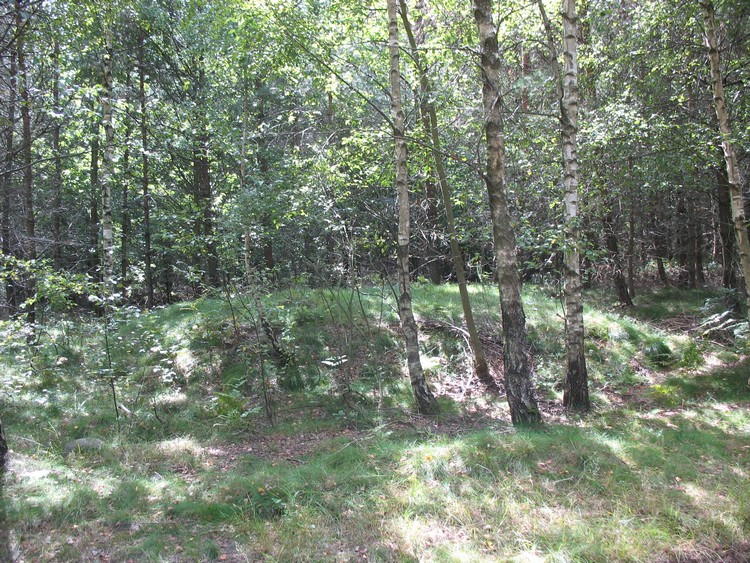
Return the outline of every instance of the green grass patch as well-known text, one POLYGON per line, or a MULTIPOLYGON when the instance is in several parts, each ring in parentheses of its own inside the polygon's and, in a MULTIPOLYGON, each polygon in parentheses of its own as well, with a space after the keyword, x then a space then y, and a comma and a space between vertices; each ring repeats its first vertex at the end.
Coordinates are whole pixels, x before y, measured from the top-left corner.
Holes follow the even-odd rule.
MULTIPOLYGON (((505 404, 472 388, 465 342, 446 330, 423 331, 421 342, 425 370, 440 395, 441 416, 431 420, 415 416, 393 301, 388 288, 294 289, 261 296, 278 340, 294 354, 286 366, 251 321, 252 300, 240 295, 231 305, 213 297, 144 313, 124 310, 109 327, 93 317, 54 319, 33 348, 5 324, 0 329, 4 345, 0 360, 0 413, 14 453, 4 487, 9 524, 26 560, 93 560, 103 555, 113 560, 368 560, 380 561, 538 559, 556 561, 687 559, 699 549, 708 559, 738 557, 750 540, 750 392, 744 340, 718 345, 660 327, 676 316, 702 317, 721 294, 674 291, 643 293, 634 312, 616 310, 603 294, 591 293, 585 309, 587 359, 596 411, 586 417, 558 417, 540 429, 517 431, 509 425, 505 404), (93 436, 107 443, 106 450, 62 455, 64 443, 93 436), (115 416, 112 387, 125 411, 115 416), (105 330, 111 349, 103 355, 105 330)), ((542 397, 559 405, 565 358, 561 303, 542 288, 524 290, 532 356, 542 397)), ((415 284, 414 303, 419 319, 461 325, 462 313, 457 287, 415 284)), ((499 336, 497 288, 471 286, 478 323, 487 339, 499 336)))
POLYGON ((750 361, 746 360, 729 368, 716 369, 706 374, 696 375, 683 375, 670 377, 662 387, 686 400, 750 401, 750 361))

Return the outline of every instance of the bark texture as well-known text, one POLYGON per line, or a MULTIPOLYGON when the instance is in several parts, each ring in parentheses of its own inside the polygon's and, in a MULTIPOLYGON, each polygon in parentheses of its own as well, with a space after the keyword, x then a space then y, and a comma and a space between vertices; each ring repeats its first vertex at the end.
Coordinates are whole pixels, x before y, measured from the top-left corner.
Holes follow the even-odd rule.
MULTIPOLYGON (((24 30, 27 24, 24 20, 24 2, 16 1, 17 52, 19 79, 19 97, 21 104, 22 136, 21 159, 23 171, 22 176, 22 201, 25 229, 24 258, 30 261, 35 261, 37 257, 35 212, 32 161, 32 147, 31 100, 29 89, 29 74, 26 62, 25 44, 23 40, 24 30)), ((26 298, 32 298, 36 292, 36 280, 33 274, 28 274, 24 282, 24 292, 26 298)), ((28 309, 26 316, 27 321, 32 325, 36 322, 36 305, 31 305, 28 309)))
POLYGON ((143 223, 144 251, 144 268, 146 299, 146 308, 152 308, 154 304, 154 294, 152 240, 152 236, 150 216, 150 193, 149 184, 150 180, 149 173, 147 103, 145 87, 145 62, 144 50, 145 36, 141 36, 139 43, 137 57, 139 81, 140 126, 141 140, 141 180, 143 223))
POLYGON ((742 274, 745 280, 745 298, 748 316, 750 320, 750 243, 742 190, 742 182, 735 149, 732 140, 732 132, 725 97, 720 68, 720 56, 718 48, 715 19, 715 12, 713 2, 699 2, 703 9, 705 28, 705 37, 709 52, 712 85, 715 109, 722 139, 722 147, 727 168, 727 179, 729 187, 737 251, 739 255, 742 274))
MULTIPOLYGON (((52 147, 54 156, 53 189, 52 231, 53 239, 53 265, 56 270, 62 269, 63 263, 62 240, 62 186, 63 166, 61 150, 61 122, 59 117, 56 117, 52 128, 52 147)), ((53 57, 54 65, 53 102, 55 110, 58 115, 62 115, 62 108, 60 98, 60 48, 59 41, 55 40, 54 45, 53 57)))
POLYGON ((512 227, 505 188, 503 121, 501 111, 501 100, 499 86, 500 64, 496 29, 493 18, 490 0, 473 0, 473 9, 480 42, 485 133, 487 149, 487 170, 484 178, 488 192, 493 226, 493 237, 497 264, 503 334, 503 352, 507 398, 514 425, 540 424, 541 418, 534 391, 531 368, 528 355, 528 343, 525 322, 525 316, 521 299, 521 282, 517 267, 515 234, 512 227))
POLYGON ((582 289, 580 271, 580 236, 578 224, 578 162, 577 158, 578 106, 577 17, 575 0, 563 0, 562 13, 564 37, 562 86, 563 90, 560 103, 561 113, 564 172, 566 239, 564 258, 565 279, 564 281, 566 333, 567 373, 563 404, 569 409, 586 411, 590 410, 587 370, 584 351, 584 327, 582 289))
POLYGON ((538 2, 546 32, 554 73, 557 80, 561 123, 565 225, 564 285, 566 341, 567 370, 563 405, 571 410, 588 411, 590 407, 587 370, 584 349, 584 328, 582 287, 580 271, 580 231, 578 225, 578 168, 577 153, 578 107, 577 18, 575 0, 563 0, 561 12, 563 24, 563 68, 561 73, 551 26, 542 1, 538 2))
POLYGON ((613 269, 613 280, 619 303, 626 307, 632 307, 633 303, 628 286, 626 277, 623 268, 615 225, 615 219, 612 213, 604 218, 604 226, 606 247, 609 253, 613 269))
POLYGON ((111 191, 114 162, 114 131, 112 109, 113 81, 112 70, 112 46, 111 31, 108 27, 105 31, 105 44, 103 64, 103 92, 101 97, 102 121, 105 133, 105 144, 103 150, 103 157, 100 178, 102 201, 102 290, 103 296, 106 300, 114 291, 114 244, 111 191))
POLYGON ((203 55, 198 60, 199 69, 194 94, 196 101, 196 109, 194 119, 197 134, 194 140, 193 153, 193 196, 199 214, 195 224, 195 235, 201 239, 204 249, 201 253, 199 266, 204 270, 204 283, 210 287, 220 287, 220 281, 214 229, 213 196, 210 169, 210 138, 206 108, 206 92, 207 86, 203 55))
MULTIPOLYGON (((5 144, 4 169, 0 179, 0 185, 2 189, 2 213, 0 229, 0 235, 2 239, 2 253, 6 256, 12 256, 13 250, 11 243, 11 212, 12 172, 15 151, 14 142, 15 136, 17 77, 17 66, 16 47, 12 44, 9 56, 9 74, 8 79, 9 89, 7 103, 7 112, 6 116, 7 122, 4 129, 5 144)), ((5 289, 7 306, 11 315, 16 315, 18 306, 18 281, 13 279, 8 279, 5 289)))
POLYGON ((406 141, 404 135, 404 125, 405 119, 401 101, 400 78, 400 65, 398 29, 398 13, 397 0, 387 0, 388 15, 391 103, 391 112, 395 147, 396 181, 398 209, 398 245, 397 256, 399 280, 399 311, 406 350, 409 375, 418 410, 422 414, 438 414, 438 404, 425 379, 419 353, 418 331, 412 308, 410 290, 409 250, 410 234, 410 217, 406 141))

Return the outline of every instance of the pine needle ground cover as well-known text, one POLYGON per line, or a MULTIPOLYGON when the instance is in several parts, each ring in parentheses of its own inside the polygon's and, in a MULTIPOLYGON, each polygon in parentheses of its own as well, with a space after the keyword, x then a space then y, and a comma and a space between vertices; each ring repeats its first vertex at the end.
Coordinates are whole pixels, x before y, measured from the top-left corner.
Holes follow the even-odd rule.
MULTIPOLYGON (((3 490, 5 519, 13 552, 23 561, 534 561, 747 561, 750 550, 750 370, 745 332, 706 335, 703 326, 720 294, 670 291, 643 295, 634 311, 617 310, 604 295, 589 294, 586 312, 587 350, 595 412, 583 418, 566 416, 560 408, 564 358, 560 299, 540 288, 528 288, 525 298, 537 382, 546 425, 534 430, 513 429, 503 398, 491 396, 472 378, 455 287, 420 285, 414 290, 424 366, 442 406, 437 418, 415 417, 399 344, 397 316, 389 289, 291 290, 263 296, 262 305, 283 355, 270 344, 252 300, 240 294, 175 305, 148 313, 120 310, 109 323, 91 316, 50 319, 32 345, 11 325, 3 326, 0 409, 12 451, 3 490)), ((474 285, 471 290, 495 375, 501 376, 496 289, 474 285)))

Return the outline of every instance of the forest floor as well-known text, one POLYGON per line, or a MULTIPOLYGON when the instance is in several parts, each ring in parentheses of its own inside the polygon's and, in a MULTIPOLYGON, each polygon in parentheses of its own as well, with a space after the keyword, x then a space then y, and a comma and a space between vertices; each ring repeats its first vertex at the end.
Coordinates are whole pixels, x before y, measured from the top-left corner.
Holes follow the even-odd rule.
MULTIPOLYGON (((750 346, 746 324, 723 317, 728 296, 717 292, 666 290, 643 293, 632 310, 618 309, 602 293, 590 292, 586 311, 587 353, 594 409, 586 416, 567 415, 561 407, 564 354, 560 300, 545 288, 528 288, 524 296, 544 426, 534 429, 513 429, 504 398, 489 394, 473 377, 461 327, 460 303, 455 287, 417 285, 414 300, 422 330, 422 360, 441 405, 440 417, 415 416, 403 362, 394 307, 387 288, 313 290, 297 288, 262 296, 263 310, 286 357, 276 353, 258 324, 259 312, 250 295, 208 298, 150 311, 120 310, 109 324, 94 316, 51 315, 33 345, 11 324, 0 326, 0 415, 12 450, 4 485, 4 517, 15 559, 23 561, 750 561, 750 346), (97 438, 97 448, 66 448, 72 439, 97 438)), ((474 286, 471 294, 495 374, 501 374, 496 288, 474 286)))

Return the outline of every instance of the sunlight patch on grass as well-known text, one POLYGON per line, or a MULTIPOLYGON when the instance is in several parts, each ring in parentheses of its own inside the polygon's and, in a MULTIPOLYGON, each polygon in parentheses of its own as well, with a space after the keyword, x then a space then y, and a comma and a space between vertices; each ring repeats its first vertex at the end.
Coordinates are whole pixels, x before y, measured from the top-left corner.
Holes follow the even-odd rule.
POLYGON ((741 536, 742 532, 742 523, 738 520, 737 516, 727 509, 727 495, 720 490, 710 490, 695 483, 686 482, 680 484, 680 488, 691 500, 691 501, 700 516, 693 519, 693 523, 696 528, 703 528, 707 522, 709 527, 714 523, 719 525, 724 528, 733 535, 741 536))
POLYGON ((70 489, 64 484, 67 480, 61 471, 54 469, 39 461, 24 455, 14 454, 11 466, 11 476, 16 478, 10 483, 15 492, 22 494, 22 499, 18 498, 16 502, 24 505, 41 506, 48 508, 63 504, 70 494, 70 489))
POLYGON ((185 379, 189 379, 190 375, 192 375, 193 371, 200 361, 191 350, 187 348, 181 348, 174 356, 174 367, 185 379))
POLYGON ((141 443, 129 444, 125 450, 123 461, 124 466, 131 471, 139 473, 156 473, 157 477, 161 475, 171 475, 182 472, 194 473, 204 467, 205 463, 204 449, 197 440, 189 437, 180 437, 152 443, 141 443))
POLYGON ((156 449, 160 452, 167 455, 182 455, 187 454, 198 457, 202 454, 203 450, 202 446, 194 439, 189 437, 181 437, 162 441, 156 445, 156 449))
POLYGON ((154 394, 153 399, 154 403, 166 405, 179 405, 187 403, 188 397, 186 393, 178 389, 168 389, 160 393, 154 394))
POLYGON ((389 525, 390 532, 395 535, 400 546, 407 552, 417 556, 438 547, 440 555, 447 556, 458 556, 462 555, 470 560, 480 555, 473 551, 468 551, 466 543, 470 543, 470 536, 467 530, 454 529, 437 520, 418 517, 399 517, 392 520, 389 525))

